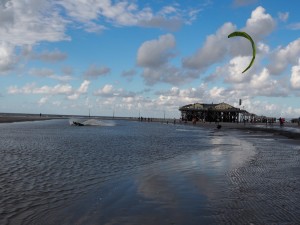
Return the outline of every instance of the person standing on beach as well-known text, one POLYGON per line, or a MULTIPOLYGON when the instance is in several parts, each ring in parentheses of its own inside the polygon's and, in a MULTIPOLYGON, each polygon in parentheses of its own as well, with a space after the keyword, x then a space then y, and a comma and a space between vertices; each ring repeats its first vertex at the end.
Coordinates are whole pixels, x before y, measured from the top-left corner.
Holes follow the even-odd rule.
POLYGON ((280 125, 281 126, 283 126, 284 122, 284 119, 280 117, 279 119, 280 125))

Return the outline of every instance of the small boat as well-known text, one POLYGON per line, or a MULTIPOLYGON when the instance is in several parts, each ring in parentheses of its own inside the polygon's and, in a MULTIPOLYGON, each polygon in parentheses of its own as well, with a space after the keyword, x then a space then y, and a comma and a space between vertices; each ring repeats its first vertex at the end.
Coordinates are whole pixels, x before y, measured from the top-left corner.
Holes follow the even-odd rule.
POLYGON ((74 121, 73 120, 73 125, 78 126, 84 126, 84 124, 74 121))

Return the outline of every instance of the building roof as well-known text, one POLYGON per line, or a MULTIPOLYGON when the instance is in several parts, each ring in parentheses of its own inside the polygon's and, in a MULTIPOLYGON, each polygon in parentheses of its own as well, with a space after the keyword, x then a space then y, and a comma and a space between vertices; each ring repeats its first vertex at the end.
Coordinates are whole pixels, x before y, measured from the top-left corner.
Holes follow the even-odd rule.
POLYGON ((206 111, 210 110, 221 111, 242 111, 238 108, 236 108, 226 103, 222 102, 222 103, 215 104, 199 103, 190 104, 183 106, 178 109, 181 111, 206 111))

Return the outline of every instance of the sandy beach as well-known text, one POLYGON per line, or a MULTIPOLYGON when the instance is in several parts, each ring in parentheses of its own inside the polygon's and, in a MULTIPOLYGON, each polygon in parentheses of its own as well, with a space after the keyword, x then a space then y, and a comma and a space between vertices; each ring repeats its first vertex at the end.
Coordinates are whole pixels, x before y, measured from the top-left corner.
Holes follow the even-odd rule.
MULTIPOLYGON (((1 135, 8 140, 2 147, 1 159, 4 165, 0 182, 4 184, 0 210, 0 214, 4 215, 3 224, 147 224, 183 224, 300 224, 300 158, 299 127, 294 124, 287 124, 283 128, 277 125, 220 123, 223 128, 217 129, 215 123, 181 124, 120 121, 121 126, 109 127, 110 132, 115 132, 116 137, 111 136, 99 146, 106 145, 113 138, 106 154, 103 148, 98 156, 99 148, 93 149, 98 141, 91 145, 81 137, 88 132, 88 141, 104 129, 87 128, 81 133, 82 128, 70 126, 64 121, 54 121, 34 125, 26 124, 26 130, 33 126, 31 132, 22 132, 15 136, 18 129, 12 127, 14 136, 10 136, 6 131, 1 135), (152 139, 142 138, 137 153, 133 153, 132 145, 128 143, 132 135, 127 129, 133 124, 137 128, 148 129, 153 128, 153 136, 160 130, 164 137, 159 135, 152 139), (183 142, 179 139, 183 134, 184 138, 191 136, 193 141, 183 142), (194 150, 174 155, 181 148, 194 150), (155 151, 155 141, 165 143, 155 151), (137 160, 131 155, 138 154, 142 156, 137 160), (123 150, 125 146, 129 147, 128 154, 123 150), (148 158, 153 158, 152 163, 147 163, 148 158), (174 145, 166 140, 177 141, 174 145), (47 123, 52 124, 48 132, 47 123), (9 152, 6 146, 13 146, 9 152), (16 145, 11 144, 16 137, 16 145), (139 148, 147 149, 140 153, 139 148), (120 129, 125 129, 124 136, 120 129), (180 136, 173 140, 175 134, 180 136), (28 138, 34 138, 32 143, 28 138), (62 145, 56 142, 62 140, 62 145), (112 156, 110 151, 116 151, 112 156), (112 164, 106 164, 110 159, 112 164), (39 168, 39 174, 34 168, 39 168), (74 132, 79 132, 77 137, 74 132), (38 133, 35 129, 41 129, 38 133), (100 161, 103 156, 107 157, 100 161), (137 164, 136 168, 131 166, 137 164)), ((47 119, 49 118, 25 117, 2 118, 2 121, 11 122, 47 119)), ((133 143, 137 144, 137 136, 133 136, 133 143)), ((144 137, 149 131, 143 133, 136 131, 144 137)))
POLYGON ((57 117, 47 117, 31 116, 0 116, 0 123, 6 123, 19 122, 32 121, 47 120, 51 119, 55 119, 57 117))

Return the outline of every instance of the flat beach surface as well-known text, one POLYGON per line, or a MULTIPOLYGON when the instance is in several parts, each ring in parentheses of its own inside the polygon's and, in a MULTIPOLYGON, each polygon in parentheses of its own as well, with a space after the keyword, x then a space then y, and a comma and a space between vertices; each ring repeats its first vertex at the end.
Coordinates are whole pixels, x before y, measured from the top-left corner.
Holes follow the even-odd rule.
POLYGON ((40 115, 24 114, 6 114, 2 113, 1 115, 0 113, 0 123, 8 123, 17 122, 34 121, 46 120, 62 118, 61 116, 57 116, 53 115, 54 116, 46 115, 48 116, 43 115, 39 116, 40 115))
POLYGON ((55 120, 21 124, 6 124, 0 125, 2 131, 1 136, 0 157, 2 164, 0 168, 0 181, 2 185, 0 204, 0 224, 159 224, 300 224, 300 151, 298 127, 294 125, 288 125, 284 127, 259 125, 223 124, 221 129, 217 129, 216 124, 210 123, 192 125, 126 121, 111 122, 108 127, 83 127, 69 126, 68 120, 55 120))

